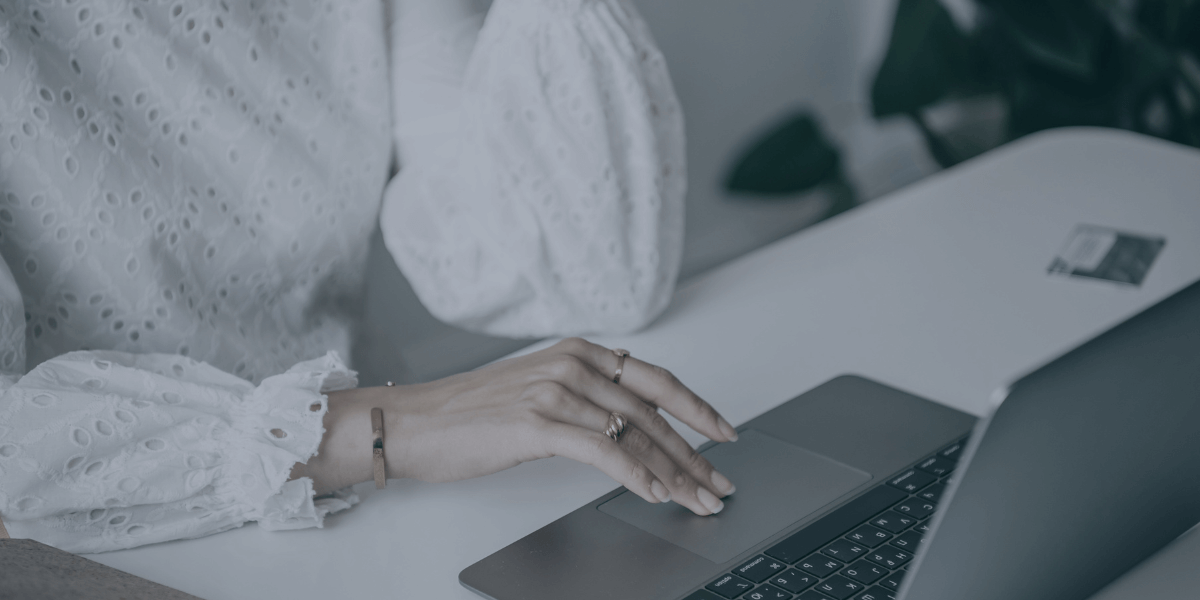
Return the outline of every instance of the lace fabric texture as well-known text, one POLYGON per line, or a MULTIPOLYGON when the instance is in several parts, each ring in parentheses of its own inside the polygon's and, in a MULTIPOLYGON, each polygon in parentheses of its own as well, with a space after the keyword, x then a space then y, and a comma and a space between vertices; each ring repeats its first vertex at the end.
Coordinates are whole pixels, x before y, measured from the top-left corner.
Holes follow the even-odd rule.
POLYGON ((625 0, 495 0, 490 13, 428 28, 428 35, 389 38, 382 4, 366 0, 200 1, 0 0, 0 321, 0 510, 11 532, 80 553, 211 534, 252 520, 269 529, 320 526, 325 514, 356 502, 351 494, 313 503, 310 480, 286 481, 292 465, 312 457, 320 444, 326 392, 356 385, 342 360, 361 294, 368 238, 381 206, 392 148, 399 150, 400 174, 387 185, 382 224, 389 249, 426 305, 446 320, 480 331, 522 336, 636 329, 667 304, 682 250, 683 123, 662 58, 632 6, 625 0))
MULTIPOLYGON (((7 391, 0 413, 3 491, 0 500, 12 536, 31 538, 75 552, 93 552, 224 531, 254 519, 266 530, 321 526, 323 516, 334 507, 313 504, 311 479, 286 480, 293 465, 315 455, 325 430, 321 422, 328 407, 324 392, 353 387, 357 380, 334 353, 296 365, 285 373, 267 378, 258 387, 206 364, 176 355, 92 351, 70 353, 38 366, 7 391)), ((351 495, 340 500, 346 507, 358 500, 351 495)))
POLYGON ((464 45, 446 41, 470 35, 469 30, 396 52, 396 130, 403 167, 387 188, 381 223, 386 244, 407 276, 424 284, 414 286, 423 303, 440 319, 498 335, 536 336, 636 330, 662 311, 669 300, 682 254, 685 165, 683 120, 663 59, 638 15, 626 2, 509 0, 495 3, 478 38, 478 50, 470 55, 453 50, 464 45), (406 75, 432 64, 446 65, 445 72, 463 72, 462 79, 420 87, 405 84, 421 78, 406 75), (423 98, 440 98, 442 109, 419 109, 423 98), (432 116, 415 123, 406 113, 432 116))
POLYGON ((387 69, 381 7, 369 2, 278 6, 241 2, 149 3, 138 0, 112 3, 79 1, 66 5, 14 2, 7 6, 0 75, 3 192, 0 196, 0 253, 12 269, 25 304, 27 358, 30 367, 68 351, 86 348, 179 354, 201 360, 253 382, 333 348, 347 354, 347 313, 362 284, 362 266, 386 174, 391 139, 379 125, 388 122, 387 69))

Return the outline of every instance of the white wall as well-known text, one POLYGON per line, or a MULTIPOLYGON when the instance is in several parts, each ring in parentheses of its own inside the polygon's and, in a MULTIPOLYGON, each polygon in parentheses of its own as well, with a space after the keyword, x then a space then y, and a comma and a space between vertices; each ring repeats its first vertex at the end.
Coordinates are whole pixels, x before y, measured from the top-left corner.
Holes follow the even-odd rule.
POLYGON ((878 124, 870 117, 869 86, 888 41, 895 0, 635 0, 666 56, 687 121, 690 178, 684 274, 694 274, 792 232, 818 217, 824 205, 820 194, 794 202, 729 198, 720 185, 737 153, 749 139, 795 107, 809 107, 820 117, 827 133, 839 142, 847 169, 862 198, 873 198, 920 178, 935 170, 915 129, 902 119, 878 124))

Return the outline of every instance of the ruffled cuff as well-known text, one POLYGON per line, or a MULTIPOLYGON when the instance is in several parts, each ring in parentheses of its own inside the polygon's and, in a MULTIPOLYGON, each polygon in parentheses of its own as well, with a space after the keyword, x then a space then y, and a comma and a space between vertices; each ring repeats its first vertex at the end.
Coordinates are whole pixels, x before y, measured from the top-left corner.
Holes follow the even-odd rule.
POLYGON ((350 507, 358 502, 358 498, 349 488, 336 492, 333 497, 314 500, 312 479, 305 477, 289 481, 290 472, 296 463, 305 463, 316 454, 324 434, 323 419, 328 409, 326 393, 353 388, 357 385, 356 374, 345 366, 337 353, 331 352, 322 357, 297 364, 283 374, 267 378, 231 412, 232 427, 224 432, 222 442, 228 444, 228 472, 215 483, 215 496, 229 496, 234 503, 248 507, 247 520, 255 520, 265 530, 279 530, 322 527, 325 515, 350 507))
POLYGON ((310 478, 287 481, 294 464, 308 461, 319 449, 328 399, 322 394, 356 386, 356 378, 335 353, 299 364, 256 386, 203 363, 174 355, 96 351, 69 353, 38 366, 9 389, 0 400, 0 510, 13 537, 27 537, 73 552, 100 552, 213 534, 257 520, 266 530, 320 527, 326 514, 352 506, 358 499, 348 490, 314 501, 310 478))

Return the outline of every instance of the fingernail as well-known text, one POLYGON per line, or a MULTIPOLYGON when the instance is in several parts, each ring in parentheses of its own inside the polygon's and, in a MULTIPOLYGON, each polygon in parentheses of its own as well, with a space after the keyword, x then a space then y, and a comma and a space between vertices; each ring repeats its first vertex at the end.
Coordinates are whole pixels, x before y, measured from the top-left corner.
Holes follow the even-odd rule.
POLYGON ((718 422, 719 428, 728 440, 735 443, 738 439, 738 434, 734 427, 722 417, 718 416, 718 422))
POLYGON ((726 476, 715 470, 711 473, 711 480, 714 486, 726 496, 730 495, 736 491, 736 487, 726 476))
POLYGON ((724 506, 723 502, 706 489, 698 486, 697 497, 700 501, 711 513, 715 514, 720 512, 724 506))
POLYGON ((669 492, 661 482, 655 480, 651 486, 651 492, 659 501, 664 503, 670 501, 671 497, 669 492))

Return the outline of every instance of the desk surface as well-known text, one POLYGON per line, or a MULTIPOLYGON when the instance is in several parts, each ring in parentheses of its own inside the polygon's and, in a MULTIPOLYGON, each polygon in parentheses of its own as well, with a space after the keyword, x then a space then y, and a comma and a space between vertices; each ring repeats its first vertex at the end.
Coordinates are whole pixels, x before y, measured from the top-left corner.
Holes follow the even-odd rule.
MULTIPOLYGON (((1200 278, 1200 151, 1116 131, 1076 129, 1031 136, 729 263, 681 287, 667 313, 648 329, 630 336, 593 338, 599 343, 627 348, 639 357, 665 366, 738 424, 838 374, 855 372, 978 415, 987 413, 994 389, 1200 278), (1140 288, 1047 274, 1047 266, 1079 223, 1166 237, 1166 246, 1140 288)), ((231 598, 478 598, 457 584, 459 570, 616 487, 599 472, 561 458, 526 464, 485 478, 447 484, 394 481, 383 491, 360 485, 361 506, 327 519, 325 529, 267 533, 252 525, 206 538, 91 556, 95 560, 211 600, 231 598)), ((684 436, 697 445, 702 438, 689 430, 684 436)))

